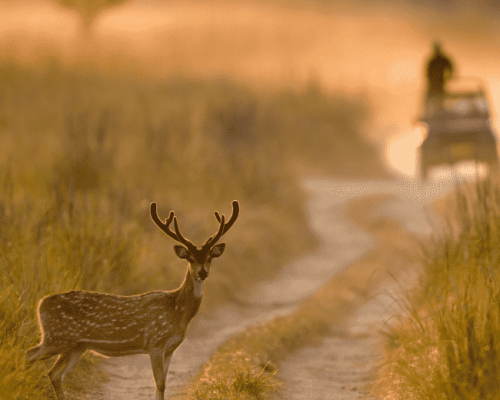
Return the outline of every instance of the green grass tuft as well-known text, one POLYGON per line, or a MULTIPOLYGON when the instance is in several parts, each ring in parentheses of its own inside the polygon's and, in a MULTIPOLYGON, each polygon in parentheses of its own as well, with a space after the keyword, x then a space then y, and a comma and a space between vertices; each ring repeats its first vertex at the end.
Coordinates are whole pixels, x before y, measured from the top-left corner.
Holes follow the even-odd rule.
POLYGON ((248 368, 245 370, 239 370, 235 371, 234 378, 232 385, 236 393, 243 393, 247 394, 252 398, 261 399, 264 394, 269 392, 274 389, 275 389, 276 385, 272 380, 273 376, 265 366, 261 371, 257 373, 252 371, 248 368))

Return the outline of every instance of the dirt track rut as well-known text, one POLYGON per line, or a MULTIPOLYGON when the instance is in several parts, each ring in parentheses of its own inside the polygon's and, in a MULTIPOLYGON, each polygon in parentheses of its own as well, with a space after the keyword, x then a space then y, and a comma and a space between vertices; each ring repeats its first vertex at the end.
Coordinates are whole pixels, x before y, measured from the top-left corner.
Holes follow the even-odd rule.
POLYGON ((340 400, 375 399, 372 388, 382 356, 382 339, 380 332, 391 320, 391 316, 399 309, 394 299, 400 295, 403 288, 407 288, 415 281, 417 271, 409 266, 410 254, 401 254, 407 245, 401 230, 421 234, 429 234, 432 229, 429 222, 434 221, 434 217, 427 205, 452 187, 446 182, 439 182, 423 185, 409 181, 405 182, 380 182, 375 185, 369 185, 365 182, 352 183, 348 188, 333 182, 323 184, 325 190, 336 196, 348 190, 350 194, 357 193, 356 200, 360 199, 359 194, 390 194, 378 209, 370 196, 365 197, 355 207, 359 213, 368 211, 370 221, 363 221, 362 225, 376 237, 375 249, 366 254, 363 262, 355 262, 350 268, 357 269, 356 264, 364 264, 358 271, 383 270, 389 263, 403 264, 401 269, 397 272, 397 281, 387 280, 364 305, 363 304, 341 329, 332 332, 331 336, 324 338, 319 346, 303 348, 280 364, 279 376, 286 384, 281 398, 289 400, 340 400))

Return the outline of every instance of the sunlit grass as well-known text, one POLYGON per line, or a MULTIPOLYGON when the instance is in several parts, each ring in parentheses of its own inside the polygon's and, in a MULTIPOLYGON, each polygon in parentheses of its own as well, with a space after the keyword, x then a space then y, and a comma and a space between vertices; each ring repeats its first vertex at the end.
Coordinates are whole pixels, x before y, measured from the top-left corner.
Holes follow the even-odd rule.
POLYGON ((498 353, 500 349, 500 310, 499 306, 500 292, 498 266, 500 262, 499 246, 500 242, 500 190, 497 184, 487 179, 472 185, 463 185, 457 188, 456 197, 448 203, 448 209, 453 210, 446 230, 432 238, 425 247, 424 274, 421 284, 412 296, 400 299, 402 318, 387 333, 386 363, 381 372, 383 398, 400 399, 497 399, 500 395, 498 384, 500 377, 498 353))
POLYGON ((38 363, 30 367, 24 367, 24 352, 40 339, 34 311, 38 302, 44 295, 83 287, 92 290, 123 292, 129 281, 137 258, 137 250, 132 244, 136 233, 125 228, 117 214, 98 207, 96 196, 80 194, 71 196, 57 188, 53 196, 44 199, 25 197, 16 200, 13 191, 17 186, 9 174, 4 174, 1 178, 4 185, 0 200, 2 227, 0 231, 0 285, 2 289, 0 297, 0 333, 2 340, 0 351, 0 398, 49 398, 50 389, 43 377, 47 363, 38 363))
MULTIPOLYGON (((38 343, 40 337, 36 319, 36 304, 46 294, 81 289, 127 294, 157 289, 175 289, 182 280, 186 266, 175 257, 171 243, 149 220, 150 201, 158 202, 160 216, 166 217, 171 209, 175 210, 184 234, 196 243, 201 243, 217 229, 214 210, 229 214, 232 199, 240 200, 241 213, 236 226, 227 237, 228 249, 223 259, 214 264, 200 312, 206 313, 250 290, 256 281, 273 278, 284 264, 315 245, 315 239, 308 229, 296 173, 303 165, 306 170, 319 169, 326 158, 316 160, 307 140, 311 135, 337 155, 324 169, 331 172, 342 159, 349 159, 350 172, 362 170, 367 158, 382 171, 374 149, 364 143, 356 129, 365 109, 351 101, 331 97, 322 91, 259 93, 226 80, 207 81, 190 79, 149 80, 138 76, 111 75, 99 72, 89 66, 69 70, 55 60, 30 69, 12 62, 0 63, 0 217, 1 221, 0 242, 0 398, 45 399, 52 396, 46 373, 53 359, 24 368, 24 351, 38 343), (347 157, 343 138, 357 145, 361 157, 347 157)), ((268 375, 243 368, 235 378, 240 391, 256 394, 268 375)), ((69 386, 78 387, 83 372, 80 364, 68 377, 69 386)))
POLYGON ((279 382, 274 377, 276 371, 267 364, 259 370, 252 365, 242 356, 242 352, 238 351, 235 356, 228 360, 227 368, 223 371, 218 369, 217 372, 206 379, 203 384, 192 389, 189 396, 197 400, 216 399, 229 399, 236 398, 246 400, 258 400, 268 398, 270 394, 276 393, 280 386, 279 382))

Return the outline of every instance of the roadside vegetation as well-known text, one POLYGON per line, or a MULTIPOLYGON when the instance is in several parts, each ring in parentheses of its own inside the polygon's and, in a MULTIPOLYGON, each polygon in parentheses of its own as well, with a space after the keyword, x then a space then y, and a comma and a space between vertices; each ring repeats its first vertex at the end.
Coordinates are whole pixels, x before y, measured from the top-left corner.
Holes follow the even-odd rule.
MULTIPOLYGON (((324 167, 329 174, 345 161, 350 167, 344 174, 363 173, 365 166, 371 176, 384 170, 375 150, 363 141, 359 129, 367 111, 366 105, 329 95, 317 87, 262 93, 226 80, 203 80, 182 78, 150 79, 140 75, 99 72, 90 66, 66 67, 53 58, 40 65, 27 67, 10 60, 0 62, 0 339, 0 399, 48 399, 51 392, 46 372, 53 360, 25 367, 24 352, 40 340, 36 317, 36 304, 46 294, 76 289, 128 294, 157 289, 175 289, 182 281, 186 265, 175 257, 170 241, 149 220, 149 203, 155 200, 164 219, 173 208, 186 236, 196 243, 203 241, 216 230, 215 209, 228 215, 233 198, 241 202, 241 213, 237 228, 231 231, 224 260, 214 266, 200 313, 210 313, 217 305, 245 294, 257 281, 272 278, 286 262, 313 248, 317 242, 309 231, 303 209, 304 196, 298 183, 299 171, 319 170, 322 162, 333 160, 324 167), (322 146, 319 160, 315 157, 318 141, 322 146)), ((84 370, 95 358, 88 355, 68 376, 74 394, 85 379, 96 380, 84 370)), ((249 388, 248 377, 262 379, 244 366, 233 385, 249 388)))
POLYGON ((457 188, 454 198, 448 198, 441 208, 446 210, 446 228, 424 243, 423 272, 420 285, 400 300, 401 312, 397 320, 387 331, 385 362, 381 372, 380 394, 383 399, 498 399, 500 395, 500 372, 498 355, 500 351, 500 277, 499 273, 500 257, 500 187, 496 181, 484 180, 472 185, 462 185, 457 188))

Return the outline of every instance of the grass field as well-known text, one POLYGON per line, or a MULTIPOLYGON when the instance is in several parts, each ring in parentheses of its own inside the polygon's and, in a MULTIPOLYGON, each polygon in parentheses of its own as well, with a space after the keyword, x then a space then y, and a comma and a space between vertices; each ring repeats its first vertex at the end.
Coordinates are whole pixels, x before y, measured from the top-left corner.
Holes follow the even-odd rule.
POLYGON ((401 300, 402 311, 397 323, 387 332, 386 359, 381 375, 381 392, 384 399, 498 399, 500 395, 498 384, 500 378, 499 361, 500 339, 498 327, 500 323, 500 278, 498 268, 500 261, 500 189, 497 182, 488 181, 479 181, 474 185, 458 187, 454 198, 448 198, 442 208, 447 210, 447 227, 424 244, 423 274, 421 284, 410 294, 401 300))
MULTIPOLYGON (((314 86, 298 91, 286 90, 262 93, 226 80, 175 79, 155 80, 135 75, 102 73, 90 66, 66 67, 53 58, 44 64, 28 67, 4 59, 0 64, 0 246, 0 398, 19 399, 50 399, 46 362, 24 367, 24 352, 40 340, 35 311, 38 302, 44 295, 76 288, 125 294, 157 289, 172 289, 179 286, 186 267, 174 257, 171 241, 159 232, 149 218, 150 201, 158 202, 160 216, 166 217, 171 208, 176 211, 183 233, 196 243, 204 241, 217 227, 213 211, 229 214, 231 201, 237 198, 241 204, 240 218, 228 238, 227 255, 212 270, 210 288, 206 292, 200 313, 208 313, 218 305, 250 289, 255 282, 273 277, 287 261, 314 247, 316 242, 308 229, 303 209, 303 195, 298 184, 299 176, 312 172, 373 175, 384 171, 374 148, 364 142, 360 128, 368 107, 351 100, 333 96, 314 86)), ((84 367, 94 361, 88 356, 69 378, 73 385, 89 378, 84 367)))

